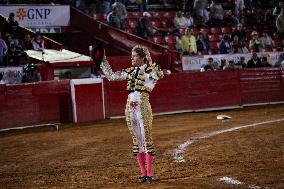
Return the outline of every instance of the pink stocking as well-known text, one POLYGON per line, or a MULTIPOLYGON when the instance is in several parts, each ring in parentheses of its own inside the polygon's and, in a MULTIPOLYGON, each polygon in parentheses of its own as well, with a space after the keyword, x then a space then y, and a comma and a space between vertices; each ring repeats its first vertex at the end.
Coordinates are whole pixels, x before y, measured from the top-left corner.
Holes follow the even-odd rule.
POLYGON ((146 155, 147 171, 147 176, 153 176, 152 168, 154 157, 153 158, 152 154, 148 153, 146 155))
POLYGON ((138 153, 137 156, 137 160, 141 171, 141 175, 144 176, 148 175, 147 174, 145 162, 145 153, 141 152, 143 153, 138 153))

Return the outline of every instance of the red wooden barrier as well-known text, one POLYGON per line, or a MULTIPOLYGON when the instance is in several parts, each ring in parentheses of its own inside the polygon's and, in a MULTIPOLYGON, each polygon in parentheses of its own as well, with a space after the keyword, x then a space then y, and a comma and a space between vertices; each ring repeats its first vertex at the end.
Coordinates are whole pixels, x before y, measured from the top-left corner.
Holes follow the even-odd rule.
POLYGON ((281 101, 283 101, 283 96, 284 94, 282 90, 281 92, 281 70, 278 68, 271 68, 269 69, 249 69, 243 70, 240 72, 241 98, 241 103, 244 105, 248 104, 267 103, 281 101))
POLYGON ((53 81, 34 83, 24 84, 10 85, 6 85, 5 90, 3 90, 3 87, 0 87, 4 95, 0 95, 1 100, 0 115, 1 125, 0 123, 0 128, 7 128, 23 126, 35 124, 55 122, 63 122, 72 121, 71 116, 72 116, 70 88, 69 80, 63 80, 61 81, 53 81))
MULTIPOLYGON (((240 100, 239 85, 238 72, 231 72, 221 71, 223 72, 191 73, 175 73, 162 79, 151 94, 150 99, 154 113, 160 113, 186 111, 190 111, 204 109, 236 106, 240 106, 240 100)), ((105 85, 106 115, 108 117, 120 116, 124 115, 124 110, 127 97, 126 86, 126 82, 111 82, 105 81, 105 85)))

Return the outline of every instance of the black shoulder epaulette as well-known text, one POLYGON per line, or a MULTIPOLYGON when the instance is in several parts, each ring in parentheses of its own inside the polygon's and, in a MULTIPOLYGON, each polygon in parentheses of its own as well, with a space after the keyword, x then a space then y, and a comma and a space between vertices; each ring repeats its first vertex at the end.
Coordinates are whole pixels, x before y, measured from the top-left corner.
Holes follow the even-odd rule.
POLYGON ((148 73, 152 72, 152 67, 148 66, 145 68, 145 72, 148 73))

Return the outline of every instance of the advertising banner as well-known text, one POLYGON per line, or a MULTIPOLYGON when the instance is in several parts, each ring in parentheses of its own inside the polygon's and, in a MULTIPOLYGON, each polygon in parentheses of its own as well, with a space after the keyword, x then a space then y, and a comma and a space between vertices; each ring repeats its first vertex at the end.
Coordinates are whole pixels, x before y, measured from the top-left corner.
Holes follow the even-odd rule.
MULTIPOLYGON (((206 64, 209 57, 213 58, 214 63, 219 65, 220 67, 221 63, 221 60, 226 58, 227 62, 232 60, 236 65, 242 56, 243 57, 245 58, 245 62, 248 62, 251 58, 252 54, 248 53, 246 54, 218 54, 214 55, 194 56, 183 56, 182 59, 182 67, 184 71, 187 70, 200 70, 202 66, 206 64)), ((280 54, 284 53, 282 52, 259 52, 261 53, 257 53, 258 57, 266 57, 268 58, 268 62, 272 64, 273 65, 278 61, 280 54)))
POLYGON ((14 12, 15 16, 15 20, 18 21, 19 25, 20 25, 27 28, 49 27, 60 26, 68 26, 70 21, 70 6, 68 5, 49 5, 51 6, 45 5, 32 6, 26 5, 15 5, 7 6, 0 6, 0 14, 4 16, 4 17, 8 17, 10 13, 14 12))
POLYGON ((3 79, 4 83, 9 84, 13 84, 22 83, 23 71, 23 67, 0 67, 0 72, 3 76, 3 79))

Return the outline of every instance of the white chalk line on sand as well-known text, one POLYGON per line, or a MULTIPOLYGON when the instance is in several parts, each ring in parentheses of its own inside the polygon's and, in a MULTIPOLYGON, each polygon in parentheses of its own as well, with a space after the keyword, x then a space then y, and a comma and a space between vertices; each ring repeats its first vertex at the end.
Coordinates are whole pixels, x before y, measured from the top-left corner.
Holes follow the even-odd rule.
POLYGON ((253 127, 266 124, 278 122, 284 121, 284 118, 280 119, 261 122, 245 125, 238 126, 226 129, 215 131, 196 137, 194 137, 188 140, 181 144, 174 150, 173 154, 175 162, 182 163, 180 162, 185 162, 185 160, 182 154, 190 144, 192 144, 197 141, 202 139, 206 139, 211 137, 214 136, 228 132, 230 132, 241 129, 246 128, 253 127))
MULTIPOLYGON (((261 189, 261 187, 253 184, 247 184, 238 180, 235 179, 231 177, 223 176, 225 177, 222 177, 218 180, 220 181, 226 183, 224 184, 233 185, 245 185, 248 187, 246 188, 253 189, 261 189)), ((269 189, 268 187, 264 187, 264 189, 269 189)))

